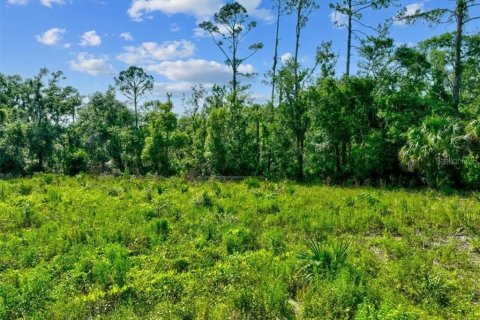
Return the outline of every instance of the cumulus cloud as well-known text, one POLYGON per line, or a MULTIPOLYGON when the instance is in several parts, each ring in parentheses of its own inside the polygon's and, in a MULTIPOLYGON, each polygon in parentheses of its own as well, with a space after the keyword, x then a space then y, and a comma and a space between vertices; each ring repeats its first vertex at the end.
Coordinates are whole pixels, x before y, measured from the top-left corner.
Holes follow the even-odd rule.
MULTIPOLYGON (((157 73, 171 82, 160 82, 155 84, 154 94, 159 95, 165 95, 166 93, 181 94, 188 94, 193 86, 200 84, 208 90, 215 84, 224 85, 228 84, 231 79, 232 72, 230 67, 215 61, 210 61, 199 59, 193 59, 185 61, 180 60, 176 61, 167 61, 154 65, 147 66, 148 71, 157 73)), ((245 73, 254 73, 256 69, 251 65, 247 64, 240 67, 240 72, 245 73)))
POLYGON ((108 62, 110 57, 106 56, 102 56, 96 57, 87 53, 83 52, 78 54, 75 60, 71 60, 69 63, 72 70, 80 72, 89 74, 93 76, 97 76, 103 74, 112 74, 115 72, 113 67, 108 62))
POLYGON ((41 4, 47 7, 52 7, 53 4, 58 4, 60 5, 66 3, 62 0, 40 0, 41 4))
POLYGON ((133 0, 128 11, 130 17, 135 20, 142 20, 143 14, 158 11, 171 15, 173 14, 182 13, 195 16, 199 19, 204 19, 210 16, 222 6, 222 0, 177 0, 173 1, 167 0, 133 0))
MULTIPOLYGON (((159 82, 161 83, 155 83, 154 88, 154 94, 157 95, 165 95, 166 93, 181 94, 186 94, 192 91, 191 90, 191 89, 194 84, 193 84, 189 82, 172 82, 168 83, 164 82, 159 82)), ((205 85, 204 88, 209 89, 213 86, 211 85, 205 85)))
MULTIPOLYGON (((143 15, 157 11, 170 15, 181 13, 194 16, 199 20, 204 20, 210 18, 225 2, 222 0, 160 0, 133 0, 128 11, 129 16, 134 20, 139 21, 143 19, 143 15)), ((238 0, 248 11, 251 15, 266 20, 272 20, 272 16, 270 10, 259 8, 262 0, 238 0)))
POLYGON ((238 2, 244 6, 247 10, 249 14, 253 16, 266 21, 269 22, 273 21, 273 14, 272 16, 270 9, 260 8, 261 2, 261 0, 238 0, 238 2))
MULTIPOLYGON (((57 4, 62 5, 60 4, 65 4, 65 1, 63 0, 40 0, 40 3, 44 6, 48 7, 52 7, 53 4, 57 4)), ((7 0, 7 4, 18 5, 26 5, 31 1, 29 0, 7 0)))
MULTIPOLYGON (((154 72, 172 81, 181 82, 187 82, 193 84, 227 84, 231 79, 232 72, 230 67, 215 61, 211 61, 200 59, 192 59, 188 60, 166 61, 156 64, 152 64, 146 67, 149 71, 154 72)), ((238 70, 242 73, 255 73, 255 68, 249 64, 242 64, 238 70)))
POLYGON ((139 47, 131 46, 124 47, 124 52, 117 56, 117 59, 128 64, 143 64, 154 63, 160 61, 191 57, 194 53, 196 48, 192 42, 185 40, 178 40, 165 42, 159 44, 154 42, 143 42, 139 47))
POLYGON ((88 31, 83 34, 81 38, 82 39, 80 43, 81 46, 98 46, 100 45, 102 41, 100 36, 98 36, 95 30, 91 30, 93 31, 88 31))
POLYGON ((7 0, 7 4, 18 5, 24 5, 28 4, 29 0, 7 0))
POLYGON ((52 46, 57 44, 63 39, 63 35, 66 33, 66 29, 54 28, 53 28, 48 30, 41 34, 35 36, 36 40, 41 43, 47 45, 52 46))
POLYGON ((127 32, 124 32, 119 35, 120 37, 121 38, 126 41, 133 41, 133 35, 132 37, 131 33, 127 32))
MULTIPOLYGON (((423 11, 424 3, 413 3, 408 5, 407 5, 404 10, 403 15, 407 17, 423 11)), ((403 26, 407 23, 403 20, 399 20, 397 15, 393 22, 395 25, 402 26, 403 26)))
POLYGON ((292 60, 292 54, 288 52, 284 54, 281 57, 282 64, 283 62, 284 64, 288 62, 291 58, 292 60))

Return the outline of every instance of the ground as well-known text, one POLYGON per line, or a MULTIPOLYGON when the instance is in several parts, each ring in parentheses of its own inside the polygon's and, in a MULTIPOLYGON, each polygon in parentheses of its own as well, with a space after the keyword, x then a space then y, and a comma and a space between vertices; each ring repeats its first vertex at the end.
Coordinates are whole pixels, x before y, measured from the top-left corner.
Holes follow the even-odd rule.
POLYGON ((179 178, 164 179, 121 177, 67 177, 45 174, 29 178, 0 181, 0 319, 89 319, 447 319, 480 319, 480 207, 478 193, 445 195, 431 190, 416 191, 363 188, 346 188, 278 182, 259 181, 253 178, 238 182, 186 182, 179 178))

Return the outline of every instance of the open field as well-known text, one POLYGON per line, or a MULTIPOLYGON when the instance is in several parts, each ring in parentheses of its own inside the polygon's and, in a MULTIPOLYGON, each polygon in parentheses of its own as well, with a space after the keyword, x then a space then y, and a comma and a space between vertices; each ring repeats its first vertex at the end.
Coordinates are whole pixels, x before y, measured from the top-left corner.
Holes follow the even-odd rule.
POLYGON ((480 206, 478 194, 446 196, 430 191, 415 192, 299 185, 291 183, 259 182, 253 179, 232 183, 205 182, 187 183, 179 179, 99 178, 40 175, 30 179, 0 181, 0 319, 82 319, 91 318, 116 319, 480 319, 480 206))

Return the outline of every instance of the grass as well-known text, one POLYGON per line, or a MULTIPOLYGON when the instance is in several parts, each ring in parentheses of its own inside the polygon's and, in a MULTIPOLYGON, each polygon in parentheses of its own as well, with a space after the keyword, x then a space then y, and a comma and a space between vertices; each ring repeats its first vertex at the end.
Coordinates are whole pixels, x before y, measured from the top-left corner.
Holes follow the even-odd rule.
POLYGON ((180 179, 123 178, 78 176, 74 178, 40 174, 30 179, 0 181, 0 319, 270 319, 480 319, 480 212, 479 193, 446 196, 435 192, 311 186, 253 180, 222 183, 214 181, 187 183, 180 179))

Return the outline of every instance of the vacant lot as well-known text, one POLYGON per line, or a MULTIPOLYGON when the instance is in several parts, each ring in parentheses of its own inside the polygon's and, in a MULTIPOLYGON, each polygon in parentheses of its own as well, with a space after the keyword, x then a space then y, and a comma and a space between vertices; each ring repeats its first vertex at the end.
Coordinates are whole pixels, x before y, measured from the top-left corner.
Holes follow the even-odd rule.
POLYGON ((179 179, 95 178, 80 176, 74 178, 43 175, 28 179, 0 181, 0 319, 82 319, 87 318, 128 319, 480 319, 480 212, 479 195, 447 196, 430 191, 416 192, 297 185, 292 183, 259 182, 253 179, 232 183, 207 182, 187 183, 179 179))

